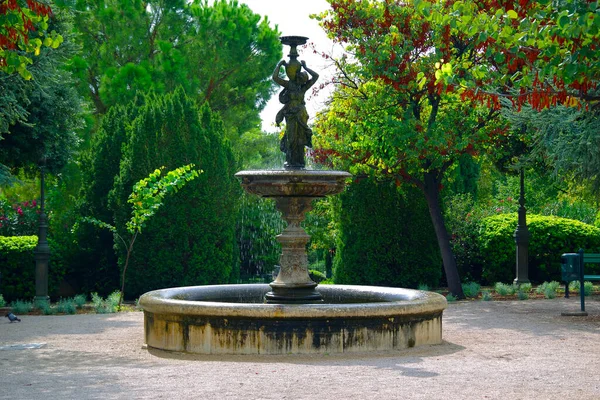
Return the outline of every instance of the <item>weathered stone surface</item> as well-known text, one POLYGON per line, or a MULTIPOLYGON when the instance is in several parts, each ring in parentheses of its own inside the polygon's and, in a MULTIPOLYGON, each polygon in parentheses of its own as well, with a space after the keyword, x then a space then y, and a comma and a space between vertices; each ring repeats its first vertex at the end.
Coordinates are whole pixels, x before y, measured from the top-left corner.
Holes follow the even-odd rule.
POLYGON ((318 304, 262 304, 262 299, 271 286, 264 284, 250 285, 222 285, 167 289, 150 292, 140 298, 140 305, 144 310, 146 343, 151 347, 167 350, 206 354, 284 354, 362 352, 378 350, 399 349, 428 344, 440 344, 442 339, 442 313, 447 304, 443 296, 433 293, 406 289, 360 286, 326 285, 319 288, 325 302, 318 304))

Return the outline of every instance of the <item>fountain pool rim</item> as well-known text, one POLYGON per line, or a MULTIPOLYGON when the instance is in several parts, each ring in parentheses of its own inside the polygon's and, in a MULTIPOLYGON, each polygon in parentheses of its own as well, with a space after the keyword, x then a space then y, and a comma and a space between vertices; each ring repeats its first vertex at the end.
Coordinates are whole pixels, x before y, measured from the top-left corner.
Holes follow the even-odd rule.
POLYGON ((381 317, 397 315, 416 315, 442 312, 447 306, 447 300, 441 295, 436 293, 402 288, 350 285, 320 285, 318 289, 326 302, 314 304, 270 304, 257 302, 272 288, 267 284, 231 284, 220 285, 192 286, 162 289, 149 292, 140 297, 139 304, 144 311, 156 314, 173 314, 201 316, 272 318, 282 319, 291 318, 302 318, 381 317), (335 302, 338 298, 342 302, 335 302))

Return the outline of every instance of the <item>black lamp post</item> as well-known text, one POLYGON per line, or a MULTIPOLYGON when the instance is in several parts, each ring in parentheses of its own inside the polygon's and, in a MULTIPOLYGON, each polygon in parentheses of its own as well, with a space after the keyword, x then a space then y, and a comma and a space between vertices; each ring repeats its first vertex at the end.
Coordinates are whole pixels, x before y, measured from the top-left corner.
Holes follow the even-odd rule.
POLYGON ((528 247, 530 235, 526 221, 525 195, 524 182, 524 171, 521 166, 520 173, 520 191, 518 217, 518 224, 514 234, 516 245, 516 277, 514 280, 514 284, 518 284, 529 283, 528 274, 528 247))
POLYGON ((36 264, 35 276, 36 284, 36 292, 35 301, 38 302, 49 301, 48 290, 48 267, 50 256, 50 250, 47 239, 48 223, 47 217, 45 213, 45 195, 44 191, 45 187, 45 172, 46 158, 44 157, 40 161, 41 181, 40 213, 39 217, 38 242, 34 252, 36 264))

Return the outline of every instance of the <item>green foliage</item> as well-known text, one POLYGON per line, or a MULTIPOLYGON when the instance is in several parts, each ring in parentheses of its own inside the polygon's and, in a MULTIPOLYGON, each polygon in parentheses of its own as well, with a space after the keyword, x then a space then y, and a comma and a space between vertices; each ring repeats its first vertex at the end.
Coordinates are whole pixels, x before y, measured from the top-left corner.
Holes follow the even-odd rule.
MULTIPOLYGON (((56 36, 65 35, 65 43, 58 48, 44 47, 26 71, 32 79, 26 80, 16 75, 0 76, 0 103, 3 107, 0 111, 0 164, 10 169, 0 171, 0 182, 5 180, 8 173, 13 174, 19 169, 24 169, 31 174, 38 173, 37 166, 42 157, 46 157, 46 167, 51 172, 57 172, 72 158, 79 141, 75 132, 81 125, 80 115, 82 111, 81 101, 73 85, 71 76, 64 68, 67 59, 73 56, 78 49, 73 43, 71 17, 67 10, 57 10, 55 17, 51 19, 41 33, 47 28, 56 36)), ((52 42, 51 35, 42 40, 52 42)), ((2 24, 0 20, 0 32, 2 24)))
POLYGON ((529 299, 529 295, 528 292, 524 291, 520 289, 518 289, 516 295, 517 293, 517 298, 520 300, 525 300, 529 299))
POLYGON ((26 314, 30 312, 34 309, 34 304, 30 301, 16 300, 11 303, 11 308, 13 313, 18 314, 26 314))
MULTIPOLYGON (((37 236, 20 236, 8 237, 0 236, 0 272, 2 275, 0 282, 0 290, 8 302, 21 298, 29 298, 35 296, 35 267, 34 250, 37 244, 37 236)), ((52 255, 55 252, 56 248, 53 242, 49 240, 51 255, 49 266, 49 293, 54 293, 61 281, 65 273, 65 267, 59 257, 55 259, 52 255)))
POLYGON ((451 302, 455 302, 459 299, 451 293, 449 293, 448 295, 447 293, 446 299, 449 303, 451 302))
POLYGON ((50 302, 46 300, 42 300, 40 301, 36 301, 35 306, 35 308, 39 309, 42 313, 44 315, 52 315, 56 313, 57 312, 57 308, 51 306, 50 302))
MULTIPOLYGON (((551 217, 535 215, 527 215, 527 221, 530 234, 529 253, 529 277, 532 281, 537 282, 549 279, 560 279, 560 255, 567 252, 572 252, 580 248, 596 253, 600 247, 600 229, 577 221, 556 217, 551 217)), ((514 277, 515 245, 513 236, 517 223, 517 216, 513 214, 504 214, 485 218, 481 221, 478 239, 483 265, 482 278, 488 282, 499 281, 509 281, 514 277)))
POLYGON ((416 287, 419 283, 438 286, 441 276, 441 262, 438 249, 426 206, 422 200, 416 196, 415 190, 408 190, 402 194, 392 182, 376 182, 371 179, 363 179, 350 185, 340 196, 340 205, 337 216, 339 229, 337 241, 337 249, 334 261, 334 279, 336 283, 416 287))
MULTIPOLYGON (((589 296, 592 292, 594 288, 593 283, 589 281, 585 281, 584 284, 584 296, 589 296)), ((580 290, 580 285, 581 285, 579 281, 573 281, 569 283, 569 290, 579 292, 580 290)))
POLYGON ((95 292, 91 293, 91 297, 93 306, 97 314, 114 313, 118 311, 121 292, 118 290, 113 292, 105 299, 104 299, 95 292))
POLYGON ((468 283, 463 283, 462 286, 463 291, 464 295, 468 298, 476 298, 479 294, 481 286, 478 283, 474 282, 470 282, 468 283))
POLYGON ((71 314, 75 314, 77 310, 76 302, 72 299, 59 299, 59 300, 56 305, 56 310, 58 313, 71 314))
POLYGON ((481 294, 482 294, 482 301, 492 301, 493 299, 493 297, 490 291, 488 290, 483 290, 481 294))
POLYGON ((62 41, 62 36, 53 30, 49 30, 49 20, 52 15, 52 10, 48 4, 34 0, 30 0, 26 2, 15 2, 4 1, 0 10, 2 17, 0 21, 0 36, 3 40, 0 44, 0 72, 6 74, 19 74, 22 79, 29 80, 33 77, 27 66, 33 63, 32 58, 39 55, 42 47, 58 48, 62 41))
POLYGON ((531 283, 523 283, 518 285, 518 290, 523 292, 525 293, 529 293, 532 291, 533 287, 531 283))
POLYGON ((77 308, 77 309, 81 309, 86 304, 87 300, 87 296, 83 294, 77 294, 73 299, 74 302, 77 308))
POLYGON ((24 236, 37 234, 38 229, 39 211, 36 200, 15 203, 13 204, 5 199, 0 199, 0 236, 24 236))
MULTIPOLYGON (((139 215, 139 222, 144 222, 144 234, 137 237, 128 270, 127 291, 131 296, 136 297, 149 290, 166 287, 228 282, 234 264, 236 201, 240 191, 239 182, 234 178, 235 168, 232 152, 227 142, 223 140, 223 126, 217 116, 205 105, 198 110, 195 102, 178 89, 174 93, 161 96, 147 95, 141 106, 131 104, 137 115, 126 130, 127 138, 120 161, 120 168, 107 202, 114 219, 114 224, 120 236, 124 237, 133 226, 125 227, 131 216, 139 215), (164 199, 163 204, 150 221, 145 221, 144 212, 134 214, 139 201, 142 209, 153 206, 151 201, 147 204, 140 197, 130 198, 134 184, 154 172, 157 167, 164 166, 168 171, 187 163, 193 163, 204 172, 174 195, 164 199)), ((126 264, 127 249, 117 246, 121 268, 126 264)), ((142 184, 139 189, 146 190, 142 184)))
POLYGON ((515 286, 502 283, 503 282, 496 282, 494 286, 494 291, 495 289, 496 293, 502 296, 514 295, 516 290, 515 286))
POLYGON ((417 287, 418 290, 425 291, 429 291, 430 289, 430 287, 426 284, 419 284, 417 287))
POLYGON ((557 281, 552 281, 550 282, 544 282, 537 287, 536 289, 536 293, 541 294, 543 294, 545 298, 550 299, 551 299, 555 298, 559 287, 560 287, 560 283, 557 281))
POLYGON ((327 278, 323 272, 311 269, 309 271, 309 275, 312 280, 317 283, 321 283, 323 281, 327 279, 327 278))
POLYGON ((0 307, 5 307, 7 303, 6 302, 2 294, 0 294, 0 307))

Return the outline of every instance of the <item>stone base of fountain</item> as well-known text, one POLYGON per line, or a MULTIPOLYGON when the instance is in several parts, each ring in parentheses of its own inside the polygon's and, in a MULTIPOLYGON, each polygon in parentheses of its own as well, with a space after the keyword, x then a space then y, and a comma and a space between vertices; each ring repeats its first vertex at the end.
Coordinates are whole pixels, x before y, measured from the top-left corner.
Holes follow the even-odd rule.
POLYGON ((442 340, 442 313, 447 304, 445 297, 435 293, 407 289, 363 286, 325 285, 318 287, 323 299, 319 304, 263 304, 263 297, 273 288, 266 284, 223 285, 188 287, 158 290, 144 294, 140 299, 140 306, 144 309, 146 342, 149 347, 164 350, 203 354, 293 354, 362 352, 400 349, 429 344, 440 344, 442 340))

